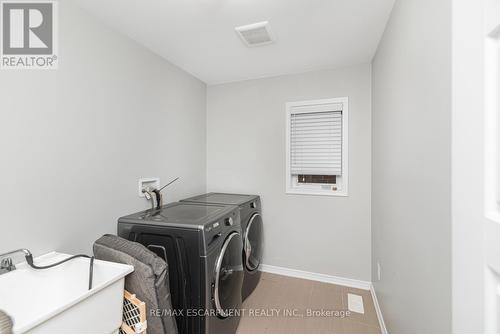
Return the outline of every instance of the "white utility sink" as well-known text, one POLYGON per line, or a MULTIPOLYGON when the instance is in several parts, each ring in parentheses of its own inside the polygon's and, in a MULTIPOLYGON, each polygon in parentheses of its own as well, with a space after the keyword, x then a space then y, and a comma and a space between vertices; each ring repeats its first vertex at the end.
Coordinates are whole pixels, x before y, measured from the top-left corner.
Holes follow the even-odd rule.
MULTIPOLYGON (((7 313, 14 321, 14 334, 26 333, 35 334, 71 333, 76 334, 100 333, 105 334, 115 333, 121 325, 122 315, 124 280, 125 276, 133 271, 132 266, 96 260, 94 263, 93 288, 88 291, 89 267, 89 259, 83 258, 78 258, 53 268, 42 270, 34 270, 25 263, 19 264, 16 270, 0 276, 0 309, 7 313)), ((57 262, 71 255, 53 252, 34 259, 36 265, 45 265, 57 262)))

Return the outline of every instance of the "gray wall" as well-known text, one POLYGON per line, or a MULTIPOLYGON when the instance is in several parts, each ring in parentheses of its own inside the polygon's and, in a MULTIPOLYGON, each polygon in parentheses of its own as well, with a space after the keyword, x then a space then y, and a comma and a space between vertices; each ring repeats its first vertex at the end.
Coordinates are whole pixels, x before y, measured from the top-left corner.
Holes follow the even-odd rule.
POLYGON ((115 232, 117 216, 147 208, 147 202, 137 196, 137 179, 142 176, 160 176, 164 182, 176 175, 183 179, 166 192, 169 201, 205 190, 206 85, 128 39, 116 33, 65 1, 60 1, 60 67, 54 71, 2 71, 0 75, 0 87, 2 107, 0 114, 0 150, 2 157, 0 168, 1 237, 0 252, 18 247, 28 247, 39 253, 56 249, 70 252, 89 251, 92 241, 104 233, 115 232))
POLYGON ((373 136, 372 209, 373 249, 373 276, 376 281, 376 263, 380 262, 382 269, 381 281, 374 283, 389 333, 421 334, 445 334, 451 332, 451 131, 451 6, 450 0, 398 0, 395 6, 373 63, 373 136))
POLYGON ((350 68, 238 82, 208 87, 207 108, 207 179, 208 189, 212 191, 227 191, 258 194, 262 195, 265 229, 265 245, 264 264, 370 281, 371 241, 370 221, 371 127, 371 66, 366 64, 350 68), (285 102, 349 96, 349 197, 328 197, 285 194, 285 102))

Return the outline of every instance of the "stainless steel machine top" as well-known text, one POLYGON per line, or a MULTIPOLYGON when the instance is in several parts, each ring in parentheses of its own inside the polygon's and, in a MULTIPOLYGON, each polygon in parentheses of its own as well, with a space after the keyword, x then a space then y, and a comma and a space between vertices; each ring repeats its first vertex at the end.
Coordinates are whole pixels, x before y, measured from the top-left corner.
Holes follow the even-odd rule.
POLYGON ((249 195, 232 194, 218 193, 209 193, 207 194, 187 199, 184 201, 190 201, 204 203, 216 203, 234 205, 240 205, 249 201, 255 198, 255 196, 249 195))
POLYGON ((119 222, 137 223, 142 220, 149 223, 190 226, 194 226, 201 227, 205 225, 210 224, 217 218, 229 213, 236 207, 228 205, 211 204, 209 205, 203 204, 176 202, 178 203, 172 203, 155 210, 147 210, 120 218, 119 222))

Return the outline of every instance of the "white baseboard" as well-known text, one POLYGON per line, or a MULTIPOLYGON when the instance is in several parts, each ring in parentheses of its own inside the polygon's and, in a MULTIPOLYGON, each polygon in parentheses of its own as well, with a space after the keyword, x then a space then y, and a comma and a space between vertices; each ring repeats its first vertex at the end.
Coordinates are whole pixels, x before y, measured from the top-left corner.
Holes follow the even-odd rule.
POLYGON ((261 271, 285 276, 298 278, 322 282, 335 284, 350 287, 366 290, 370 290, 372 285, 371 282, 340 277, 323 274, 316 273, 293 269, 269 265, 261 264, 261 271))
POLYGON ((379 322, 382 334, 388 334, 387 328, 386 328, 385 324, 381 310, 376 294, 373 284, 371 284, 370 290, 375 308, 379 322))

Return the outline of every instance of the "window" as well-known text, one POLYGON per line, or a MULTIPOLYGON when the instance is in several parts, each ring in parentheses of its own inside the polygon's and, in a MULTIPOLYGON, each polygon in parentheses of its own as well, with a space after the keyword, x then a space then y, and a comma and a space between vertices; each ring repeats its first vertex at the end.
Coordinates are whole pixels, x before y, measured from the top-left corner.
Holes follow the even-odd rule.
POLYGON ((286 193, 293 194, 347 196, 348 182, 348 160, 347 149, 348 127, 348 97, 332 99, 286 103, 287 114, 286 121, 287 136, 286 169, 286 193))

